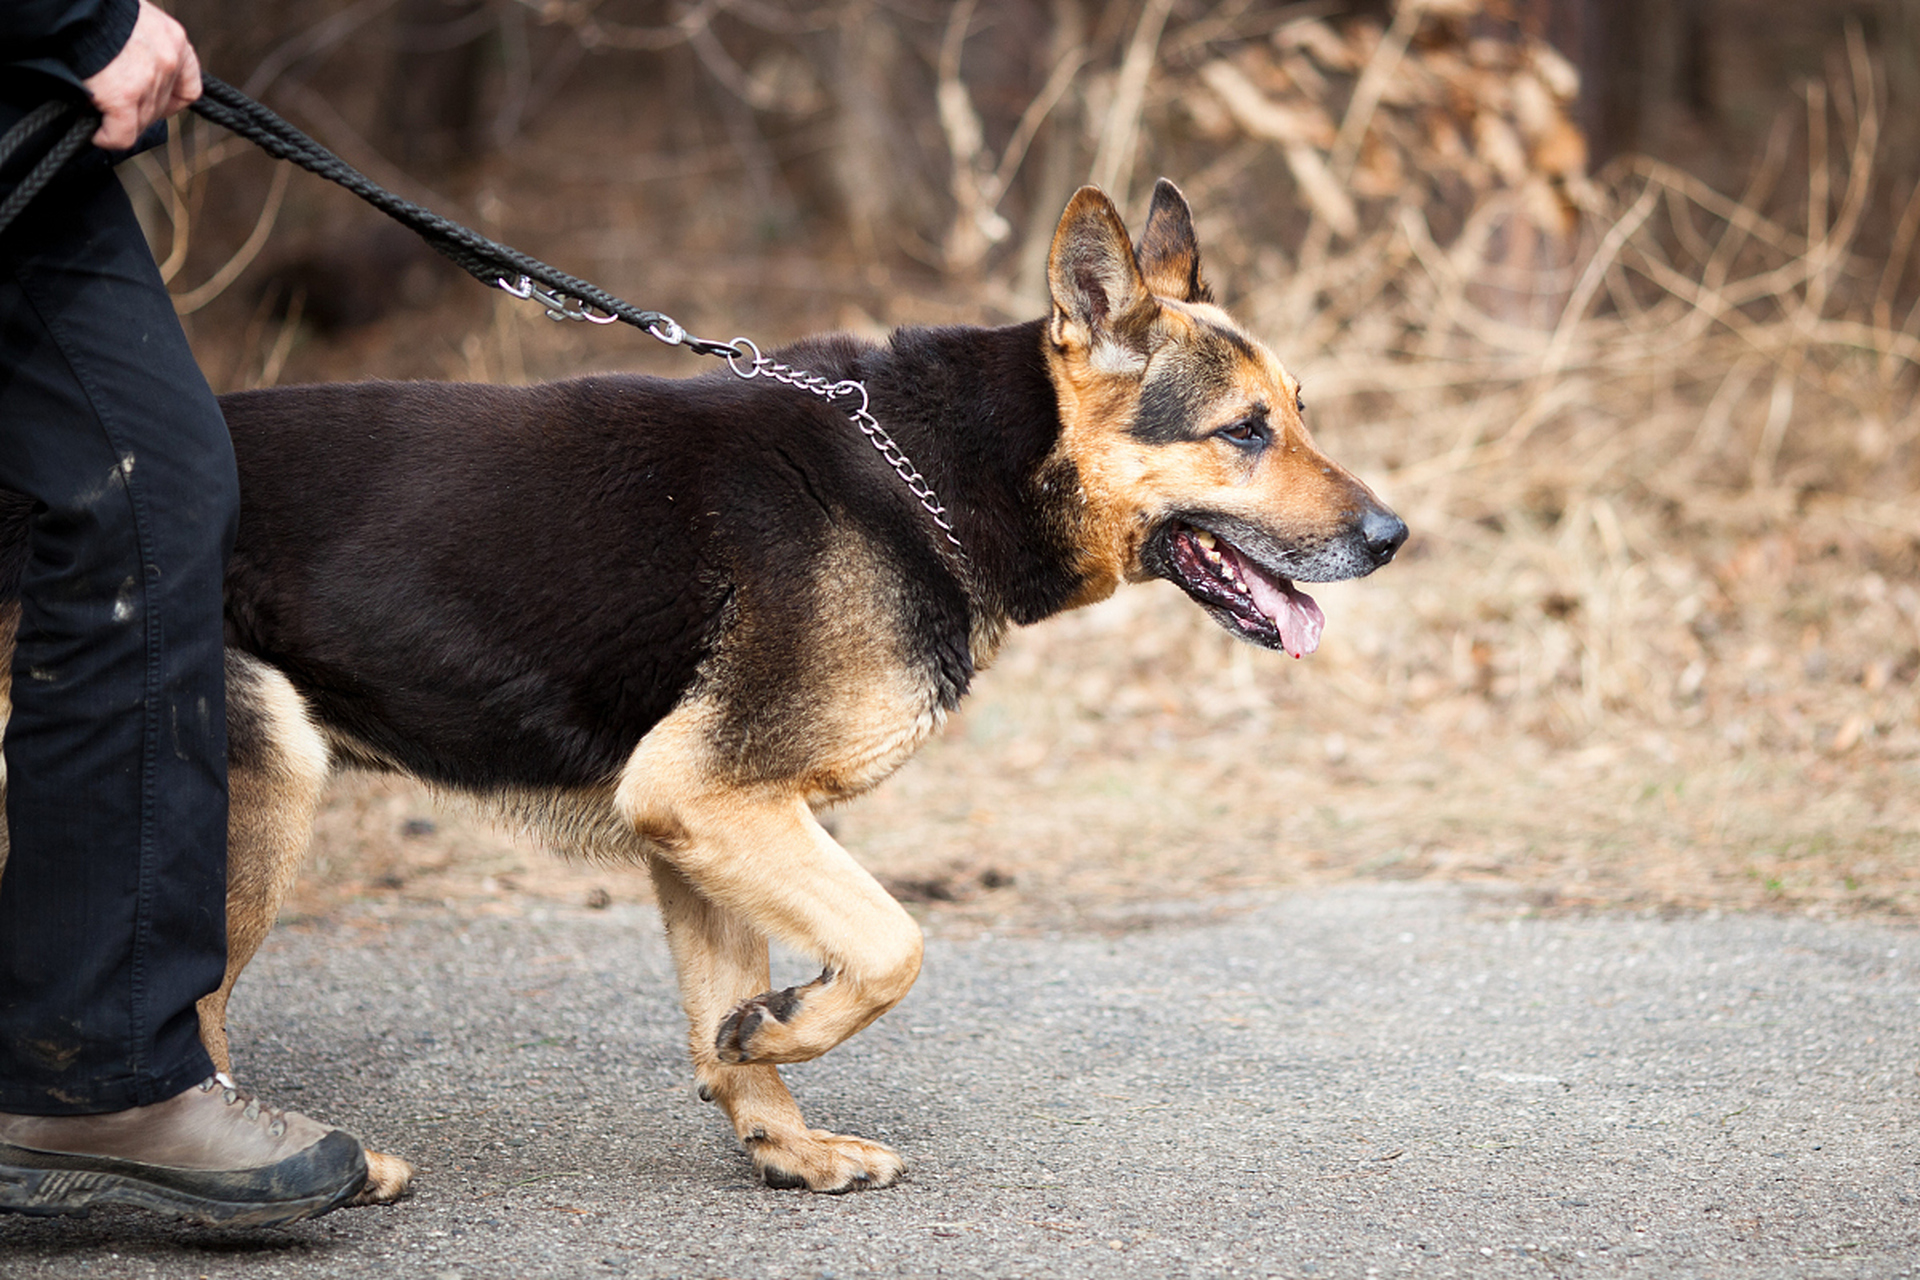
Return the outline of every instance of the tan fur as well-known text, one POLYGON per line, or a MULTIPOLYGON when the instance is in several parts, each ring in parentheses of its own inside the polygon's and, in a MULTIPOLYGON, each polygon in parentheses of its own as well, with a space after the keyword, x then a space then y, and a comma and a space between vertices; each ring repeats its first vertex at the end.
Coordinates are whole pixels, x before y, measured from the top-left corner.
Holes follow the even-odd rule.
POLYGON ((892 1184, 904 1171, 905 1164, 892 1150, 871 1141, 809 1128, 776 1069, 772 1065, 722 1063, 715 1049, 715 1032, 725 1016, 741 1003, 765 991, 770 984, 765 938, 742 918, 724 910, 696 890, 669 862, 653 863, 653 879, 670 946, 676 962, 689 1029, 689 1048, 701 1094, 721 1107, 760 1174, 775 1185, 798 1185, 829 1192, 892 1184))
MULTIPOLYGON (((860 795, 894 772, 940 724, 945 716, 927 679, 911 667, 892 618, 891 602, 897 588, 870 548, 849 537, 823 550, 804 589, 810 593, 815 624, 804 637, 787 637, 785 645, 762 644, 768 625, 761 622, 753 598, 744 599, 725 648, 701 672, 710 705, 737 706, 752 696, 736 692, 754 687, 754 672, 740 668, 733 654, 796 649, 797 664, 804 668, 808 711, 798 735, 775 750, 749 740, 730 744, 742 759, 729 760, 720 744, 729 734, 717 716, 708 722, 716 751, 711 768, 736 782, 776 775, 812 804, 860 795)), ((782 582, 770 588, 783 594, 802 588, 782 582)))
POLYGON ((889 1184, 905 1166, 887 1147, 808 1128, 771 1064, 812 1059, 861 1030, 904 997, 918 973, 923 943, 916 922, 816 822, 812 806, 862 791, 896 768, 938 722, 931 698, 885 650, 885 631, 870 628, 860 599, 849 598, 840 624, 819 653, 823 699, 808 770, 786 781, 745 783, 717 747, 719 708, 704 698, 685 703, 645 737, 622 773, 614 798, 615 809, 654 846, 653 876, 680 979, 695 1072, 703 1095, 718 1103, 768 1182, 829 1191, 889 1184), (732 1037, 722 1036, 723 1022, 769 988, 766 940, 771 936, 826 965, 821 979, 792 993, 788 1017, 766 1017, 732 1037))
POLYGON ((283 674, 243 654, 230 654, 229 669, 245 668, 251 712, 264 724, 264 741, 256 745, 264 759, 254 768, 235 760, 229 767, 229 849, 227 904, 228 962, 222 987, 199 1002, 203 1040, 220 1071, 230 1070, 230 1061, 225 1032, 225 1008, 235 981, 270 932, 277 909, 291 887, 311 834, 312 822, 331 767, 325 743, 308 720, 296 691, 283 674))
POLYGON ((751 1058, 760 1061, 799 1061, 814 1058, 861 1029, 903 997, 917 974, 921 948, 919 929, 910 916, 818 825, 808 796, 791 786, 764 784, 742 787, 717 768, 706 723, 712 709, 699 702, 684 705, 649 733, 624 770, 615 800, 621 812, 656 843, 657 855, 716 907, 749 921, 756 930, 819 959, 836 975, 791 1025, 769 1030, 765 1043, 751 1045, 751 1058))

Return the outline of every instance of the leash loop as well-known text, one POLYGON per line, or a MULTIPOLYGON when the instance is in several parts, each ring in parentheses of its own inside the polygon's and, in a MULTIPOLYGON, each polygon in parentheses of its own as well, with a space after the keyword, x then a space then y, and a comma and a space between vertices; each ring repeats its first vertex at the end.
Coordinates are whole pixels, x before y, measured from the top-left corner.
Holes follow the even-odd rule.
POLYGON ((24 117, 0 139, 0 165, 8 160, 31 139, 57 123, 64 124, 65 131, 51 142, 34 166, 0 202, 0 232, 4 229, 48 183, 70 158, 82 149, 98 126, 99 116, 89 109, 55 100, 45 103, 24 117))
POLYGON ((670 317, 660 315, 643 330, 650 336, 669 346, 679 346, 688 336, 686 330, 670 317))
POLYGON ((756 344, 744 337, 736 336, 728 346, 729 350, 723 357, 734 374, 744 380, 750 380, 756 377, 766 368, 772 367, 775 363, 762 356, 756 344), (741 361, 746 361, 743 369, 741 361))

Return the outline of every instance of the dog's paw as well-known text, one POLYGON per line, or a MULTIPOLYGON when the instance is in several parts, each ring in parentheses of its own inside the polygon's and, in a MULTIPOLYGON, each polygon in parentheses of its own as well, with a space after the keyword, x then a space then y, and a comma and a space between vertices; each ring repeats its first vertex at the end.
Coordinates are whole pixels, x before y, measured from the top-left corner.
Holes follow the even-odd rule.
POLYGON ((368 1178, 361 1192, 349 1203, 353 1206, 362 1206, 393 1203, 409 1194, 414 1168, 406 1161, 397 1157, 369 1150, 365 1153, 368 1165, 368 1178))
POLYGON ((755 1169, 769 1187, 780 1189, 803 1189, 827 1195, 888 1187, 899 1180, 907 1169, 901 1157, 886 1146, 860 1138, 817 1129, 778 1137, 750 1136, 743 1141, 753 1158, 755 1169))
POLYGON ((809 994, 830 985, 834 976, 830 969, 805 986, 761 993, 742 1002, 722 1021, 716 1034, 715 1051, 720 1061, 732 1064, 792 1062, 810 1059, 829 1046, 816 1048, 798 1043, 792 1029, 809 994))
POLYGON ((798 1014, 801 1001, 798 989, 788 988, 778 992, 766 992, 742 1002, 723 1020, 716 1034, 716 1054, 722 1062, 741 1064, 762 1060, 754 1050, 755 1041, 770 1039, 798 1014))

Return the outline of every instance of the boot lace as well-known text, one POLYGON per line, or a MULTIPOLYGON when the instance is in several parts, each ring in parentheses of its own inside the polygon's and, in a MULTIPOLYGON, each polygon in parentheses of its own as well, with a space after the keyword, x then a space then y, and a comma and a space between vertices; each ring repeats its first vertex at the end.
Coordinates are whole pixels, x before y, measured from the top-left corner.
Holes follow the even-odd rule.
POLYGON ((210 1094, 216 1087, 223 1090, 225 1104, 229 1106, 240 1105, 244 1107, 242 1117, 250 1123, 260 1123, 264 1116, 266 1130, 270 1136, 277 1138, 284 1136, 287 1128, 284 1110, 269 1107, 243 1089, 225 1072, 218 1072, 198 1085, 201 1092, 210 1094))

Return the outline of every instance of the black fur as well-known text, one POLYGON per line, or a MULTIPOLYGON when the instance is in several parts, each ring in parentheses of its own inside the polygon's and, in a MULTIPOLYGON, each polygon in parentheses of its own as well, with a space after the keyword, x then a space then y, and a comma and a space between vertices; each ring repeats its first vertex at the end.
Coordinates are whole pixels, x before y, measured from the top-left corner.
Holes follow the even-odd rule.
POLYGON ((270 724, 263 707, 262 678, 257 667, 253 667, 230 650, 226 656, 225 668, 228 765, 231 771, 264 771, 274 766, 275 757, 269 736, 270 724))

